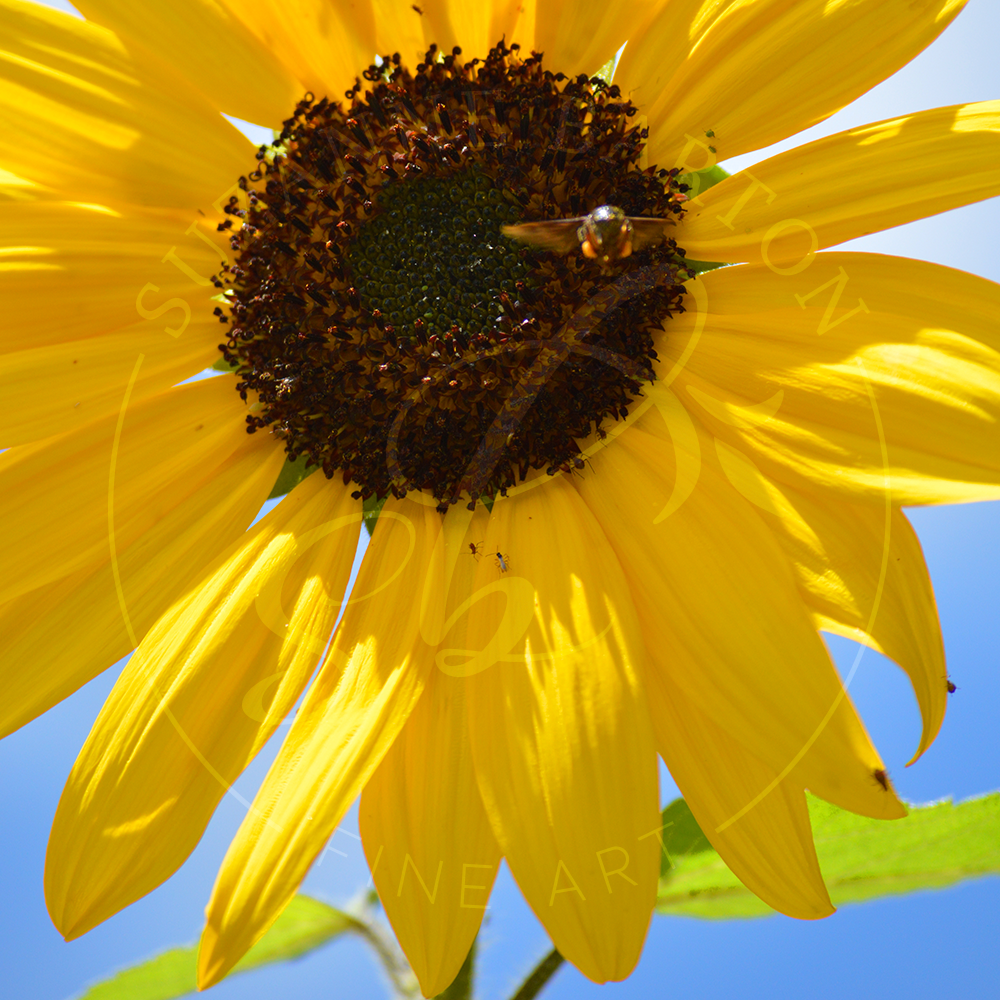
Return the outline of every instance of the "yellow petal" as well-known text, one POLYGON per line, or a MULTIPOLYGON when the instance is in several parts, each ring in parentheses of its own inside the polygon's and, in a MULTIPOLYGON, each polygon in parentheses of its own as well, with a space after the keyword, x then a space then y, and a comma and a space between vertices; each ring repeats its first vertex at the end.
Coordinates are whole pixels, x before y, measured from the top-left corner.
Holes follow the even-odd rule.
POLYGON ((640 0, 624 6, 599 0, 548 0, 537 5, 536 11, 534 48, 545 54, 545 67, 553 72, 562 72, 571 77, 581 73, 592 75, 611 58, 625 42, 639 37, 644 24, 660 10, 673 5, 660 0, 640 0))
POLYGON ((0 352, 26 350, 83 338, 125 327, 150 331, 166 340, 181 341, 189 337, 188 323, 200 320, 214 325, 217 340, 221 326, 213 320, 210 297, 218 292, 209 280, 229 258, 211 223, 195 223, 188 213, 177 210, 157 211, 79 203, 42 201, 6 206, 0 219, 0 285, 5 307, 5 323, 0 335, 0 352))
POLYGON ((788 779, 775 783, 776 773, 740 745, 696 707, 670 678, 672 649, 655 630, 655 622, 647 621, 647 641, 652 660, 645 679, 659 748, 679 788, 702 830, 731 870, 752 891, 777 911, 801 919, 817 919, 834 913, 818 864, 803 790, 788 779), (758 799, 761 790, 770 787, 772 791, 758 799))
MULTIPOLYGON (((615 71, 614 80, 621 88, 624 94, 646 113, 664 92, 671 79, 681 68, 708 28, 718 19, 719 7, 711 8, 702 0, 665 0, 638 32, 632 32, 615 71)), ((651 134, 650 142, 656 142, 656 137, 651 134)))
POLYGON ((475 599, 474 577, 478 562, 484 560, 487 513, 481 505, 474 515, 461 507, 453 508, 444 520, 440 555, 443 572, 439 593, 448 594, 443 615, 427 609, 420 626, 422 641, 435 648, 435 664, 422 697, 387 755, 364 789, 359 816, 365 848, 384 909, 427 997, 437 995, 452 981, 465 958, 479 928, 501 855, 481 802, 473 769, 467 729, 467 677, 475 670, 476 654, 467 648, 468 612, 475 599))
POLYGON ((600 530, 566 479, 558 476, 517 497, 497 501, 486 528, 486 553, 500 551, 509 570, 502 573, 495 558, 481 558, 475 581, 480 588, 495 588, 470 612, 468 641, 472 649, 484 649, 503 639, 491 666, 470 678, 470 732, 477 776, 491 824, 519 887, 561 954, 595 982, 624 979, 638 960, 655 895, 659 849, 655 750, 639 672, 644 652, 622 572, 600 530), (528 613, 517 628, 503 624, 505 603, 528 613))
POLYGON ((791 561, 801 593, 817 627, 863 643, 896 661, 909 675, 921 712, 924 728, 913 761, 923 753, 936 736, 944 717, 947 698, 947 674, 942 637, 930 579, 917 536, 899 509, 844 501, 824 502, 819 496, 766 480, 747 462, 728 466, 738 490, 772 516, 765 517, 791 561))
POLYGON ((199 957, 199 989, 217 983, 266 931, 294 895, 305 873, 397 736, 422 692, 434 653, 420 639, 423 607, 440 602, 440 517, 432 506, 390 500, 384 507, 333 644, 250 811, 227 852, 209 903, 199 957))
POLYGON ((223 5, 279 60, 285 71, 299 81, 302 92, 311 91, 318 99, 325 96, 335 101, 341 101, 344 93, 373 61, 376 51, 375 24, 370 2, 343 4, 319 0, 222 0, 223 5))
POLYGON ((418 11, 411 5, 393 0, 371 0, 375 21, 375 51, 382 53, 400 53, 404 64, 412 67, 422 62, 430 42, 434 42, 446 52, 451 51, 447 41, 439 41, 437 31, 449 28, 446 6, 434 4, 433 12, 430 5, 417 4, 418 11))
POLYGON ((435 671, 407 723, 365 787, 359 811, 360 828, 370 868, 385 912, 426 996, 437 996, 453 981, 478 932, 501 856, 478 793, 469 745, 465 705, 467 681, 435 671))
POLYGON ((973 275, 918 261, 870 254, 824 253, 799 275, 779 275, 760 265, 719 269, 700 279, 707 306, 669 321, 670 333, 656 342, 665 366, 679 358, 686 332, 704 323, 696 349, 685 357, 674 384, 679 396, 718 437, 748 456, 764 473, 882 506, 887 489, 894 505, 1000 498, 1000 346, 995 319, 1000 312, 1000 286, 973 275))
POLYGON ((182 77, 141 47, 134 50, 107 29, 40 5, 19 0, 0 0, 0 65, 6 82, 0 89, 0 111, 6 123, 0 137, 0 158, 25 179, 86 202, 116 201, 191 208, 208 205, 225 193, 253 161, 253 146, 220 116, 182 77))
POLYGON ((301 88, 294 78, 252 34, 248 29, 217 0, 147 0, 141 6, 127 0, 81 0, 75 6, 87 19, 137 42, 160 57, 198 89, 212 107, 246 121, 278 129, 302 95, 301 88))
POLYGON ((794 276, 809 266, 816 250, 1000 194, 1000 100, 935 109, 846 131, 781 153, 723 181, 699 197, 682 223, 676 238, 694 260, 767 262, 778 275, 794 276))
MULTIPOLYGON (((609 538, 632 585, 632 595, 646 636, 654 635, 661 663, 679 689, 696 707, 780 778, 788 777, 847 809, 876 816, 902 808, 871 779, 883 767, 802 604, 786 557, 765 523, 713 465, 710 440, 702 433, 696 481, 687 500, 665 518, 658 520, 672 494, 675 469, 669 435, 663 422, 660 439, 633 427, 591 457, 595 473, 578 480, 578 488, 609 538)), ((655 429, 656 412, 642 426, 655 429)))
POLYGON ((491 3, 469 3, 464 0, 437 0, 424 4, 401 3, 396 0, 373 0, 378 52, 400 52, 404 64, 412 68, 423 59, 430 44, 436 44, 441 52, 449 54, 456 45, 462 49, 460 64, 477 57, 482 60, 492 46, 501 40, 520 43, 525 54, 531 51, 531 38, 525 30, 515 30, 515 25, 525 20, 521 15, 524 4, 517 0, 497 0, 491 3))
POLYGON ((111 693, 72 771, 55 816, 46 863, 46 896, 53 921, 67 939, 77 937, 159 885, 179 867, 196 845, 222 796, 291 709, 319 660, 334 625, 351 568, 361 516, 360 504, 350 498, 351 487, 311 476, 215 562, 202 579, 157 622, 139 646, 111 693))
POLYGON ((120 412, 58 437, 11 449, 0 455, 0 517, 4 526, 4 571, 0 577, 1 602, 109 558, 109 509, 113 511, 116 547, 125 549, 154 527, 160 518, 214 478, 216 468, 237 450, 245 437, 246 406, 235 391, 232 377, 222 376, 178 387, 131 406, 124 384, 120 412))
POLYGON ((201 576, 203 569, 246 529, 256 515, 274 483, 286 455, 268 435, 242 435, 232 455, 220 461, 213 478, 171 510, 132 544, 116 551, 115 566, 109 557, 95 568, 87 568, 13 599, 0 609, 0 682, 6 695, 0 705, 0 736, 5 735, 47 710, 129 652, 155 622, 201 576))
MULTIPOLYGON (((67 433, 120 410, 124 391, 141 356, 138 373, 131 383, 130 404, 162 392, 209 367, 218 357, 219 324, 204 322, 192 324, 181 339, 170 338, 144 321, 131 330, 13 353, 0 354, 0 389, 6 402, 0 416, 0 440, 7 447, 67 433)), ((227 379, 233 396, 232 379, 227 379)))
MULTIPOLYGON (((646 30, 641 38, 630 40, 623 62, 635 42, 635 67, 647 67, 664 35, 672 31, 688 39, 688 57, 665 85, 642 90, 644 81, 625 63, 619 83, 636 87, 636 96, 650 124, 649 162, 694 169, 768 145, 822 121, 909 62, 938 36, 964 6, 965 0, 736 0, 707 4, 693 17, 690 3, 668 3, 661 14, 661 24, 646 30)), ((672 40, 664 46, 671 65, 676 60, 678 43, 672 40)))

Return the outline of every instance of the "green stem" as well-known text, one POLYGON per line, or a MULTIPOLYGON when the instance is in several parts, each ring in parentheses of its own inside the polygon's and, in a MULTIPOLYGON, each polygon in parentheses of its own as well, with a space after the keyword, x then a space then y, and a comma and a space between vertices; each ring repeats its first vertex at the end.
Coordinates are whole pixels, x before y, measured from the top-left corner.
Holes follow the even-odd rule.
POLYGON ((437 995, 436 1000, 471 1000, 472 994, 473 972, 476 948, 476 940, 474 940, 468 954, 454 980, 444 991, 437 995))
POLYGON ((551 952, 543 958, 510 1000, 532 1000, 542 989, 565 960, 557 950, 553 948, 551 952))
POLYGON ((396 996, 400 998, 418 997, 420 995, 416 980, 408 964, 393 942, 389 941, 375 926, 358 920, 357 930, 368 942, 372 946, 382 963, 383 968, 388 976, 396 996))

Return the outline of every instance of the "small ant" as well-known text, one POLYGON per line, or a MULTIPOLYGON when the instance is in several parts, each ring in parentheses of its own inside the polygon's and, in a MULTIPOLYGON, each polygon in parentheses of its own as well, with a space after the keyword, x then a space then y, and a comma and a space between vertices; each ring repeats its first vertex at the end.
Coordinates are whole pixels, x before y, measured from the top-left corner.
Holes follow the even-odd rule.
POLYGON ((484 542, 482 541, 478 543, 469 542, 469 554, 477 560, 480 558, 481 552, 484 542))
POLYGON ((509 557, 502 553, 498 550, 495 554, 498 567, 502 573, 509 571, 509 566, 507 560, 509 557))
POLYGON ((878 768, 873 770, 872 774, 874 778, 884 791, 888 792, 890 787, 887 773, 884 769, 878 768))

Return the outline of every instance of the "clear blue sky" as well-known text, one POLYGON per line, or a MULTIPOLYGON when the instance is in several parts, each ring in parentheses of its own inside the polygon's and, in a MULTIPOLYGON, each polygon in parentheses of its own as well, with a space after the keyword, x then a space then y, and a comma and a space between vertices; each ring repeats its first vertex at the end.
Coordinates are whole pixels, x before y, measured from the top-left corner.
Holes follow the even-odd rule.
MULTIPOLYGON (((565 967, 544 995, 555 1000, 577 996, 614 1000, 664 996, 765 998, 984 997, 997 995, 997 943, 1000 938, 1000 878, 993 877, 942 890, 847 907, 825 921, 805 924, 782 917, 714 924, 683 918, 655 918, 641 964, 628 982, 597 987, 565 967)), ((28 1000, 69 1000, 86 984, 171 945, 195 941, 216 870, 244 812, 237 802, 226 797, 201 844, 179 874, 155 892, 80 940, 65 945, 48 920, 42 896, 42 871, 48 830, 64 780, 119 669, 113 668, 39 720, 0 743, 0 888, 0 964, 3 996, 28 1000)), ((951 675, 958 685, 939 739, 915 767, 903 768, 917 742, 920 716, 902 672, 873 653, 865 653, 850 690, 904 798, 919 802, 976 795, 1000 787, 1000 503, 911 511, 936 587, 951 675)), ((930 50, 848 109, 806 135, 813 139, 851 126, 942 105, 1000 97, 996 42, 1000 35, 1000 5, 994 0, 971 0, 969 7, 930 50)), ((1000 198, 850 243, 847 247, 917 257, 957 267, 1000 281, 1000 198)), ((277 996, 329 1000, 383 995, 377 968, 361 944, 346 940, 294 964, 237 977, 210 991, 211 997, 255 1000, 277 996)), ((548 947, 547 939, 506 874, 501 875, 482 940, 481 998, 502 998, 548 947)), ((345 903, 368 880, 353 811, 329 851, 306 880, 306 890, 335 904, 345 903)), ((276 749, 273 742, 237 784, 242 795, 251 797, 276 749)), ((840 639, 830 645, 842 669, 850 668, 856 648, 840 639)), ((741 159, 741 167, 764 157, 758 153, 741 159)), ((664 801, 676 793, 665 786, 664 801)))

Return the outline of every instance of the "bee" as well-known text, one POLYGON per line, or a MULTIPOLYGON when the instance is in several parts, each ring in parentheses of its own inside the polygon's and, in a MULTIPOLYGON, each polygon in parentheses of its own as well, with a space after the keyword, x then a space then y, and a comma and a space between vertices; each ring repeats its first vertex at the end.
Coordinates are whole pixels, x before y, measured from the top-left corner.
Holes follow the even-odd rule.
POLYGON ((889 791, 890 786, 887 772, 883 768, 873 769, 872 776, 885 792, 889 791))
POLYGON ((496 563, 501 573, 509 571, 508 556, 501 553, 499 550, 495 553, 496 563))
POLYGON ((607 265, 631 255, 633 251, 654 245, 665 238, 667 227, 673 224, 673 220, 647 217, 627 217, 622 209, 609 205, 602 205, 583 217, 532 222, 502 226, 502 233, 509 238, 560 253, 568 253, 578 247, 584 256, 607 265))

